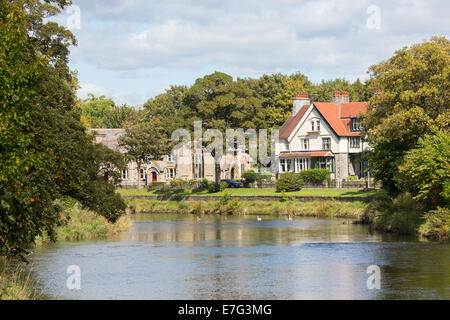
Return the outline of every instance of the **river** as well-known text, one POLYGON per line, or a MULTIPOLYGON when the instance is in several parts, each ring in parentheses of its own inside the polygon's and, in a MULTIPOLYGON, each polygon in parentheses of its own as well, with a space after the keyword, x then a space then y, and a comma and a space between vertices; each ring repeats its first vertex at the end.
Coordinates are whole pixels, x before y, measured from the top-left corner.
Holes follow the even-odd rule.
POLYGON ((223 217, 215 216, 203 217, 199 222, 195 216, 177 215, 136 215, 131 230, 107 241, 89 241, 74 243, 62 243, 37 249, 31 259, 34 273, 41 283, 45 293, 58 299, 234 299, 450 299, 450 245, 428 242, 421 242, 414 238, 389 235, 370 232, 366 226, 348 224, 345 220, 296 219, 292 221, 265 216, 260 222, 256 217, 223 217), (81 290, 71 290, 67 289, 67 267, 74 265, 80 268, 81 290), (372 275, 367 273, 368 267, 374 265, 380 268, 380 289, 368 289, 367 280, 372 275))

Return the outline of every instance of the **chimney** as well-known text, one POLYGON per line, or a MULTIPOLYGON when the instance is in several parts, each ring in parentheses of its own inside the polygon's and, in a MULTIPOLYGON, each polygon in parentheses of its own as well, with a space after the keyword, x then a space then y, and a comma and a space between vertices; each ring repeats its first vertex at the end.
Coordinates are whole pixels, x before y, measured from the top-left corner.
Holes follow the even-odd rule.
POLYGON ((309 97, 309 95, 305 94, 297 94, 295 98, 294 97, 293 108, 293 116, 296 116, 302 107, 306 105, 310 105, 311 103, 309 97))
POLYGON ((334 93, 333 100, 332 102, 337 105, 340 106, 341 104, 341 92, 339 91, 335 91, 334 93))
POLYGON ((337 105, 338 106, 342 106, 340 105, 344 103, 348 103, 350 102, 349 93, 344 91, 345 92, 335 91, 333 99, 333 103, 337 105))
POLYGON ((350 103, 350 99, 349 94, 348 92, 342 92, 341 99, 341 103, 350 103))

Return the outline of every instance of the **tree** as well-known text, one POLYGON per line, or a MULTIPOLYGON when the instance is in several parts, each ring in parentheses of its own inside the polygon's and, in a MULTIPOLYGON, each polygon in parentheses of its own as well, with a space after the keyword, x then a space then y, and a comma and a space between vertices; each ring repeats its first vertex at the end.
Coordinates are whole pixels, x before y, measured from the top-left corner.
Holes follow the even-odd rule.
POLYGON ((439 206, 450 208, 450 133, 447 131, 439 131, 421 138, 420 138, 416 148, 409 150, 405 155, 404 160, 399 167, 399 171, 396 176, 396 180, 400 188, 409 192, 414 196, 414 198, 424 204, 426 209, 431 210, 439 206))
POLYGON ((75 74, 68 69, 69 46, 76 44, 76 40, 70 32, 53 22, 43 22, 44 17, 51 17, 71 3, 63 0, 53 1, 18 0, 0 3, 0 256, 23 256, 26 247, 33 243, 37 236, 46 233, 54 240, 55 228, 61 221, 56 200, 65 197, 71 197, 79 201, 84 207, 95 211, 113 222, 125 211, 126 205, 114 189, 114 183, 105 181, 103 168, 110 166, 120 167, 121 163, 101 146, 94 144, 92 136, 88 135, 80 120, 81 115, 76 107, 75 91, 77 84, 75 74))
POLYGON ((111 110, 106 115, 102 120, 102 128, 124 128, 128 125, 136 122, 138 118, 138 112, 134 108, 124 105, 119 107, 115 107, 111 110))
MULTIPOLYGON (((212 74, 196 80, 195 84, 186 92, 183 102, 184 105, 183 116, 186 121, 186 127, 193 130, 193 125, 195 121, 203 121, 203 130, 212 129, 216 129, 225 137, 227 129, 236 129, 241 128, 245 130, 251 128, 260 129, 264 124, 264 114, 259 99, 255 98, 250 90, 241 82, 235 82, 231 76, 218 72, 212 74)), ((215 155, 215 150, 211 150, 211 155, 216 158, 215 171, 216 184, 220 182, 221 172, 221 158, 215 155)), ((218 141, 223 147, 226 141, 218 141)))
MULTIPOLYGON (((119 146, 124 148, 127 158, 136 162, 137 165, 138 175, 140 175, 142 165, 152 160, 159 160, 164 155, 169 154, 173 146, 164 123, 156 117, 142 119, 136 123, 127 127, 125 135, 119 138, 119 146)), ((141 186, 141 182, 139 177, 138 182, 138 190, 141 186)))
POLYGON ((116 107, 114 101, 103 96, 97 97, 90 93, 87 99, 85 99, 81 105, 82 115, 82 119, 87 123, 89 128, 101 128, 105 127, 105 119, 110 116, 110 115, 116 107))
POLYGON ((397 184, 395 177, 406 153, 415 147, 421 137, 441 129, 448 130, 450 116, 449 112, 450 84, 449 78, 450 68, 450 43, 447 39, 434 37, 430 41, 415 45, 398 50, 394 56, 386 61, 370 67, 370 78, 368 82, 368 89, 374 92, 378 89, 378 94, 372 97, 368 105, 368 111, 363 118, 363 135, 367 136, 373 149, 367 157, 372 175, 378 180, 383 182, 383 186, 393 195, 400 193, 402 188, 397 184))

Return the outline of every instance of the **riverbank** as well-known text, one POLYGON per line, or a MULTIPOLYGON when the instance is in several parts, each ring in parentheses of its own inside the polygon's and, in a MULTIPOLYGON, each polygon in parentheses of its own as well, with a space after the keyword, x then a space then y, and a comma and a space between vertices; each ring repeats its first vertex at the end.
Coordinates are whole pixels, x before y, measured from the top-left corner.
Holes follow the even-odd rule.
POLYGON ((278 201, 240 201, 235 198, 224 196, 218 201, 174 201, 154 200, 135 198, 131 198, 126 200, 131 213, 166 213, 187 214, 206 215, 210 214, 229 215, 268 215, 277 216, 335 218, 347 218, 357 220, 362 218, 369 208, 369 204, 361 201, 348 202, 334 201, 336 200, 304 202, 298 200, 278 201))

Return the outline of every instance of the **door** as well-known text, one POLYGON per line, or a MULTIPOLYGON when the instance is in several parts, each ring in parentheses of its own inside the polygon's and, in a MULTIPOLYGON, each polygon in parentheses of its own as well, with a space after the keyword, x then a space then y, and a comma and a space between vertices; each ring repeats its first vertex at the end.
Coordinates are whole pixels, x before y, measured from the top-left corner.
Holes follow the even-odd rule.
POLYGON ((157 173, 156 172, 152 172, 152 182, 157 182, 157 173))

